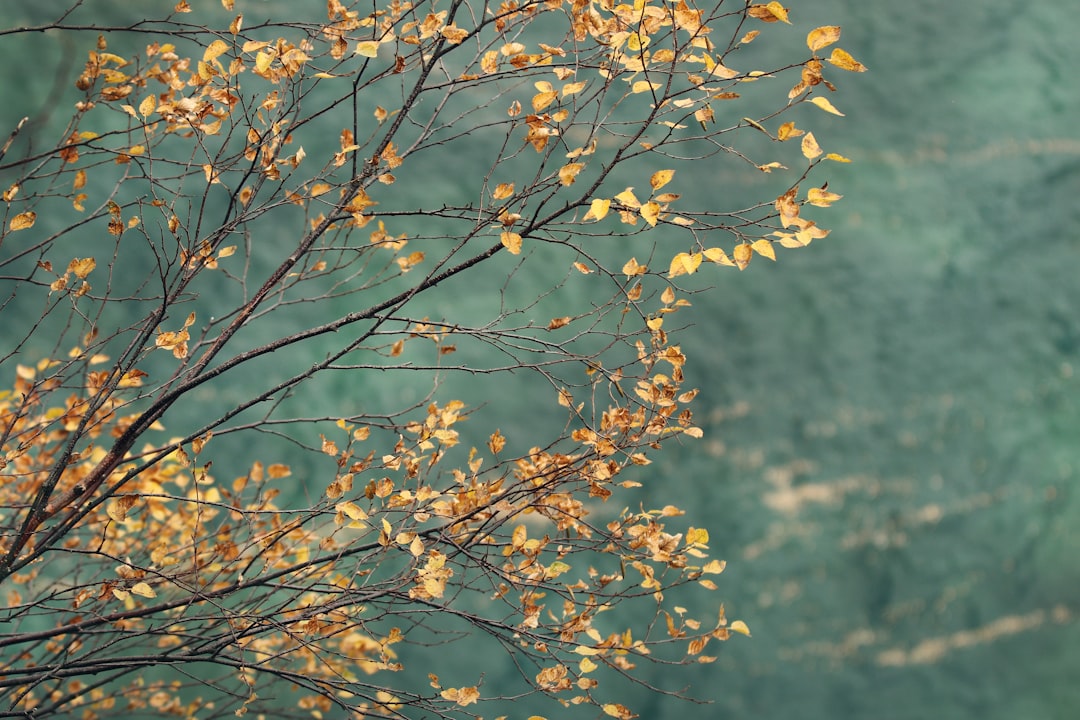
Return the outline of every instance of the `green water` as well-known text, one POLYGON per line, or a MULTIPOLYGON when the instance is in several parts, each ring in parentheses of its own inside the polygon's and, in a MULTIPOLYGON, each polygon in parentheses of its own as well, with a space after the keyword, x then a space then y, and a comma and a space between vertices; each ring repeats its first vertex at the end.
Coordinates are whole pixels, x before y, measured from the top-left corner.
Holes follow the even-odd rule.
MULTIPOLYGON (((819 135, 855 162, 830 170, 830 189, 845 196, 829 218, 834 234, 804 251, 782 253, 775 267, 759 260, 746 273, 715 273, 689 313, 695 325, 681 337, 706 438, 668 449, 644 478, 651 500, 694 507, 711 531, 713 551, 730 561, 720 589, 730 616, 746 619, 754 634, 723 646, 719 663, 656 681, 682 686, 714 705, 686 705, 639 692, 632 703, 648 718, 847 719, 1073 718, 1080 712, 1080 633, 1075 618, 1080 611, 1080 500, 1076 492, 1080 422, 1080 281, 1080 86, 1073 75, 1080 64, 1080 18, 1062 2, 822 0, 793 2, 793 40, 818 23, 844 26, 843 46, 871 69, 866 75, 846 76, 834 103, 848 116, 823 123, 819 135)), ((5 65, 1 132, 28 111, 35 87, 9 58, 5 65)), ((531 387, 500 406, 508 429, 528 427, 531 387)), ((403 391, 377 383, 377 393, 403 391)))

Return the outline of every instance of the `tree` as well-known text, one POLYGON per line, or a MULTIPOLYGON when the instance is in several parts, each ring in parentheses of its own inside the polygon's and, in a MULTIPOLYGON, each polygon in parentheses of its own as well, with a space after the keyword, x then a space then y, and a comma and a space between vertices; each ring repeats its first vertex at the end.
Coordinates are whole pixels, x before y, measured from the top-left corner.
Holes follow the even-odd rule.
POLYGON ((726 619, 720 605, 699 619, 670 599, 711 590, 725 563, 709 557, 708 532, 671 503, 648 508, 633 488, 658 481, 642 468, 665 442, 697 437, 674 322, 693 290, 678 287, 704 263, 738 267, 828 234, 802 212, 840 199, 825 186, 800 189, 823 160, 846 162, 795 125, 813 120, 807 105, 839 115, 827 97, 832 69, 864 70, 837 42, 839 27, 818 27, 800 51, 780 3, 524 1, 328 2, 325 16, 258 21, 263 5, 222 0, 226 12, 182 1, 156 18, 106 24, 77 3, 51 21, 2 30, 6 43, 50 31, 89 46, 71 115, 55 138, 49 124, 18 124, 2 149, 3 225, 0 249, 1 366, 10 390, 0 394, 0 575, 7 601, 0 638, 0 715, 128 716, 453 717, 483 714, 503 700, 546 695, 560 717, 581 705, 622 719, 635 716, 617 690, 626 679, 647 683, 642 663, 710 663, 709 647, 748 627, 726 619), (726 178, 766 176, 779 189, 748 204, 724 201, 725 186, 692 181, 703 166, 726 178), (465 666, 442 651, 464 640, 486 650, 465 666), (506 434, 506 402, 515 394, 531 416, 506 434), (517 681, 484 682, 507 666, 517 681), (793 55, 758 71, 763 57, 793 55))

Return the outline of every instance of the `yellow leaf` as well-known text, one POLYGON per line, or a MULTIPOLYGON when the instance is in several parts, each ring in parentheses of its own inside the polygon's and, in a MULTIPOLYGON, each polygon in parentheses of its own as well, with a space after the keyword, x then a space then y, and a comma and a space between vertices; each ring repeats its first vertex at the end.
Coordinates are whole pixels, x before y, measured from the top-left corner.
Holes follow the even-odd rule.
POLYGON ((760 123, 753 119, 745 116, 742 120, 752 127, 758 130, 764 134, 769 135, 768 131, 763 127, 760 123))
POLYGON ((721 560, 714 559, 705 565, 702 569, 702 573, 713 574, 719 574, 723 572, 726 567, 726 562, 721 560))
POLYGON ((34 224, 36 220, 36 213, 32 211, 27 211, 14 216, 9 223, 9 229, 12 231, 17 231, 31 228, 34 224))
POLYGON ((585 674, 597 669, 598 665, 593 661, 587 657, 585 657, 580 661, 579 665, 579 669, 582 674, 585 674))
POLYGON ((615 200, 617 200, 628 207, 636 209, 640 207, 641 203, 637 200, 632 191, 633 188, 628 188, 614 197, 615 200))
POLYGON ((804 131, 797 129, 793 122, 787 122, 780 126, 777 132, 777 136, 778 140, 783 141, 793 137, 797 137, 805 134, 804 131))
POLYGON ((346 501, 337 505, 336 509, 344 514, 354 521, 364 521, 368 519, 368 514, 361 508, 351 501, 346 501))
POLYGON ((657 223, 661 209, 659 204, 653 201, 650 201, 641 207, 639 211, 640 215, 644 218, 649 225, 655 227, 657 223))
POLYGON ((594 271, 590 267, 581 262, 574 262, 572 266, 582 274, 590 274, 594 271))
POLYGON ((695 272, 701 264, 703 257, 703 253, 696 253, 692 254, 684 253, 678 253, 672 260, 669 269, 669 277, 676 277, 683 274, 691 274, 695 272))
POLYGON ((534 83, 534 85, 539 91, 532 99, 531 103, 535 112, 540 112, 557 99, 558 94, 549 82, 544 81, 534 83))
POLYGON ((844 116, 844 114, 836 109, 828 99, 822 96, 815 96, 809 101, 811 102, 821 109, 829 113, 840 116, 844 116))
POLYGON ((149 95, 139 103, 139 113, 144 118, 148 117, 149 115, 153 113, 156 107, 156 97, 153 95, 149 95))
POLYGON ((207 48, 204 53, 203 62, 210 63, 221 55, 228 51, 229 45, 222 40, 218 39, 212 42, 207 48))
POLYGON ((801 143, 802 152, 806 158, 811 159, 816 158, 822 154, 822 150, 818 144, 812 132, 806 134, 801 143))
POLYGON ((632 277, 646 272, 648 266, 640 265, 633 256, 622 268, 622 272, 629 277, 632 277))
POLYGON ((842 198, 842 195, 829 192, 824 188, 811 188, 807 193, 807 202, 812 205, 822 207, 828 207, 834 202, 842 198))
POLYGON ((766 239, 758 239, 751 246, 754 251, 763 256, 775 262, 776 258, 774 249, 772 243, 766 239))
POLYGON ((736 620, 730 624, 730 630, 750 637, 750 631, 746 623, 740 620, 736 620))
POLYGON ((839 48, 835 48, 828 60, 835 66, 841 69, 853 72, 865 72, 867 68, 855 59, 847 52, 839 48))
POLYGON ((96 266, 96 262, 94 258, 76 258, 71 260, 67 269, 81 279, 85 279, 96 266))
POLYGON ((653 190, 658 190, 670 182, 673 177, 675 171, 670 169, 660 170, 652 174, 650 181, 650 185, 653 190))
POLYGON ((559 173, 560 183, 564 186, 568 186, 572 184, 577 176, 584 167, 584 164, 580 163, 570 163, 560 168, 559 173))
POLYGON ((439 33, 448 40, 452 45, 460 44, 464 39, 468 37, 469 32, 452 24, 445 27, 439 33))
POLYGON ((590 209, 583 218, 584 221, 590 220, 594 220, 598 221, 604 218, 609 212, 611 201, 608 199, 602 199, 599 198, 591 200, 590 209))
POLYGON ((620 720, 629 720, 635 716, 628 708, 620 704, 614 703, 609 703, 602 706, 603 712, 608 715, 619 719, 620 720))
POLYGON ((522 242, 521 236, 517 233, 506 231, 501 233, 500 239, 503 246, 507 248, 510 253, 516 255, 521 252, 522 242))
POLYGON ((579 81, 575 82, 564 84, 561 91, 563 97, 580 92, 586 85, 588 81, 579 81))
POLYGON ((106 509, 107 515, 113 520, 117 522, 122 522, 126 519, 128 511, 134 506, 138 499, 137 495, 122 495, 112 500, 107 504, 106 509))
POLYGON ((355 54, 370 58, 377 58, 380 43, 377 41, 361 41, 358 44, 354 53, 355 54))
POLYGON ((148 598, 153 598, 157 595, 147 582, 138 582, 131 589, 131 593, 137 595, 148 598))
POLYGON ((514 183, 499 183, 496 187, 493 193, 493 199, 504 199, 513 195, 514 189, 514 183))
POLYGON ((775 18, 785 23, 790 24, 788 17, 788 10, 783 7, 781 3, 773 1, 768 3, 765 7, 775 18))
POLYGON ((705 258, 715 263, 728 266, 735 266, 735 263, 727 255, 722 248, 716 247, 705 249, 704 254, 705 258))
POLYGON ((580 655, 587 656, 594 656, 602 653, 602 651, 596 648, 585 646, 578 645, 574 650, 575 653, 580 655))
POLYGON ((829 153, 825 155, 825 159, 837 162, 845 163, 849 163, 852 161, 850 159, 840 155, 836 153, 829 153))
POLYGON ((631 90, 632 94, 636 94, 646 92, 650 92, 660 87, 659 83, 652 82, 644 80, 640 80, 633 83, 631 90))
POLYGON ((750 262, 753 253, 751 245, 748 243, 742 243, 734 248, 733 253, 736 266, 742 271, 750 262))
POLYGON ((839 39, 842 29, 838 26, 823 26, 815 29, 810 32, 807 37, 807 44, 810 50, 816 53, 817 51, 834 43, 839 39))
POLYGON ((466 706, 476 702, 479 698, 479 693, 477 687, 465 687, 463 688, 448 688, 440 693, 443 698, 454 702, 460 706, 466 706))

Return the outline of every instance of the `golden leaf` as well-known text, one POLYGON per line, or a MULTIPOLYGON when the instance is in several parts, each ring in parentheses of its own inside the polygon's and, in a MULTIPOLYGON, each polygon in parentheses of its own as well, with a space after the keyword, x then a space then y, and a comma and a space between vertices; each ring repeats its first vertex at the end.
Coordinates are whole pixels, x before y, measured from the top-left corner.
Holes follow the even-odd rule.
POLYGON ((787 122, 780 126, 777 132, 777 137, 780 141, 784 141, 790 138, 800 136, 805 134, 804 131, 797 129, 793 122, 787 122))
POLYGON ((629 261, 626 262, 622 268, 622 272, 629 277, 645 273, 648 266, 640 265, 633 256, 629 261))
POLYGON ((107 515, 113 520, 120 523, 126 519, 128 511, 134 506, 138 499, 138 495, 122 495, 112 500, 107 504, 106 511, 107 515))
POLYGON ((337 504, 336 509, 340 512, 349 517, 350 520, 363 522, 369 518, 368 514, 361 508, 351 501, 341 503, 337 504))
POLYGON ((545 81, 539 81, 534 83, 534 87, 537 89, 538 93, 533 96, 531 103, 535 112, 540 112, 557 99, 559 93, 553 89, 552 83, 545 81))
POLYGON ((812 132, 806 134, 801 143, 802 152, 806 158, 811 159, 816 158, 822 154, 822 150, 818 144, 812 132))
POLYGON ((776 18, 783 22, 790 24, 788 17, 788 10, 779 2, 774 1, 768 3, 766 7, 776 18))
POLYGON ((513 195, 514 191, 514 183, 499 183, 496 187, 493 193, 493 199, 504 199, 513 195))
POLYGON ((822 96, 814 96, 810 101, 819 108, 829 113, 840 116, 844 116, 844 114, 836 109, 828 99, 822 96))
POLYGON ((596 198, 591 201, 590 208, 583 218, 583 221, 592 220, 599 221, 608 214, 610 208, 611 200, 596 198))
POLYGON ((71 260, 67 269, 81 279, 85 279, 96 266, 96 262, 94 258, 76 258, 71 260))
POLYGON ((469 32, 452 24, 443 28, 439 33, 451 44, 460 44, 464 39, 468 37, 469 32))
POLYGON ((500 240, 502 244, 510 253, 515 255, 520 254, 522 245, 522 237, 517 233, 506 231, 501 233, 500 240))
POLYGON ((565 326, 573 319, 569 316, 564 316, 562 317, 552 319, 547 327, 548 330, 553 330, 561 328, 565 326))
POLYGON ((380 43, 377 41, 362 41, 357 44, 354 54, 370 58, 376 58, 378 55, 378 51, 380 43))
POLYGON ((208 46, 204 53, 203 62, 210 63, 229 50, 229 45, 221 39, 216 39, 208 46))
POLYGON ((673 177, 675 171, 671 169, 666 169, 654 172, 650 179, 650 185, 653 190, 658 190, 670 182, 673 177))
POLYGON ((696 253, 692 254, 684 253, 678 253, 672 260, 669 269, 668 277, 672 278, 684 274, 691 274, 695 272, 701 264, 703 257, 703 253, 696 253))
POLYGON ((617 703, 608 703, 601 706, 604 713, 619 720, 630 720, 636 716, 626 707, 617 703))
POLYGON ((27 211, 18 214, 11 219, 9 223, 9 228, 12 232, 31 228, 34 224, 36 220, 36 213, 33 211, 27 211))
POLYGON ((131 587, 131 593, 137 595, 147 598, 152 598, 156 597, 156 594, 152 588, 145 582, 140 582, 131 587))
POLYGON ((834 202, 842 198, 842 195, 829 192, 824 188, 811 188, 807 193, 807 202, 812 205, 822 207, 828 207, 834 202))
POLYGON ((779 2, 770 2, 766 5, 753 5, 747 8, 748 15, 764 22, 775 22, 779 20, 784 22, 790 24, 787 14, 787 9, 782 6, 779 2))
POLYGON ((641 203, 636 198, 632 192, 633 188, 631 187, 616 195, 614 199, 627 206, 628 207, 636 209, 640 207, 641 203))
POLYGON ((560 168, 558 174, 560 179, 560 183, 564 186, 568 186, 574 183, 576 177, 584 167, 584 163, 570 163, 560 168))
POLYGON ((735 262, 731 260, 722 248, 716 247, 705 249, 704 254, 705 258, 715 263, 728 266, 735 266, 735 262))
POLYGON ((842 29, 838 26, 823 26, 815 29, 810 32, 807 37, 807 44, 810 50, 816 53, 817 51, 834 43, 839 39, 842 29))
POLYGON ((587 81, 578 81, 563 85, 561 92, 563 97, 580 92, 587 85, 587 81))
POLYGON ((763 256, 776 262, 775 251, 771 242, 766 239, 758 239, 751 246, 754 251, 763 256))
POLYGON ((636 94, 646 92, 650 92, 660 87, 659 83, 652 82, 644 80, 640 80, 633 83, 631 90, 632 94, 636 94))
POLYGON ((849 163, 852 161, 850 159, 840 155, 836 153, 829 153, 825 155, 825 159, 837 162, 845 163, 849 163))
POLYGON ((139 107, 139 113, 144 119, 153 113, 156 108, 157 101, 155 95, 149 95, 140 102, 139 107))
POLYGON ((750 637, 750 631, 746 623, 740 620, 736 620, 730 624, 730 630, 750 637))
POLYGON ((853 72, 865 72, 867 68, 862 64, 856 60, 847 52, 839 48, 835 48, 828 60, 835 66, 841 69, 853 72))
POLYGON ((742 271, 749 264, 753 253, 751 245, 748 243, 742 243, 734 248, 733 253, 734 257, 734 261, 737 267, 742 271))
POLYGON ((726 569, 726 562, 721 560, 714 559, 702 567, 702 572, 709 574, 720 574, 726 569))
POLYGON ((641 207, 639 211, 640 214, 650 226, 656 227, 661 209, 659 204, 653 201, 650 201, 641 207))

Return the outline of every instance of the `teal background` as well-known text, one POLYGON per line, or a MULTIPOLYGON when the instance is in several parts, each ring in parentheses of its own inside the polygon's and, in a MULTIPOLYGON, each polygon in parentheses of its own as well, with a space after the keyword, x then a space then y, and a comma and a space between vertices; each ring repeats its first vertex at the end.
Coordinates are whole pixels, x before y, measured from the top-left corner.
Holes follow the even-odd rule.
MULTIPOLYGON (((1049 1, 944 3, 849 0, 792 1, 791 44, 817 24, 842 24, 842 46, 871 69, 864 75, 842 74, 833 102, 847 117, 813 119, 821 145, 853 158, 853 165, 828 167, 830 189, 845 196, 824 221, 834 232, 806 250, 781 252, 775 266, 757 258, 746 272, 711 270, 685 319, 694 323, 679 339, 689 358, 688 385, 702 388, 695 407, 706 438, 667 448, 643 477, 649 502, 694 508, 693 522, 709 527, 713 552, 729 561, 719 589, 731 617, 746 619, 754 635, 722 646, 720 662, 654 678, 715 704, 690 706, 633 688, 630 703, 646 718, 860 719, 1073 718, 1080 712, 1080 636, 1075 617, 1080 608, 1080 502, 1076 493, 1080 282, 1076 282, 1080 245, 1080 95, 1074 69, 1080 66, 1080 18, 1063 3, 1049 1)), ((48 67, 63 55, 55 38, 0 38, 0 133, 49 102, 49 81, 27 72, 27 58, 48 67)), ((470 380, 456 387, 485 395, 508 436, 526 431, 542 388, 521 387, 511 395, 470 380)), ((371 401, 412 391, 381 378, 353 391, 371 401)), ((700 184, 723 194, 725 177, 703 166, 700 184)), ((102 3, 102 16, 131 10, 123 3, 102 3)), ((325 397, 343 390, 330 382, 325 397)))

